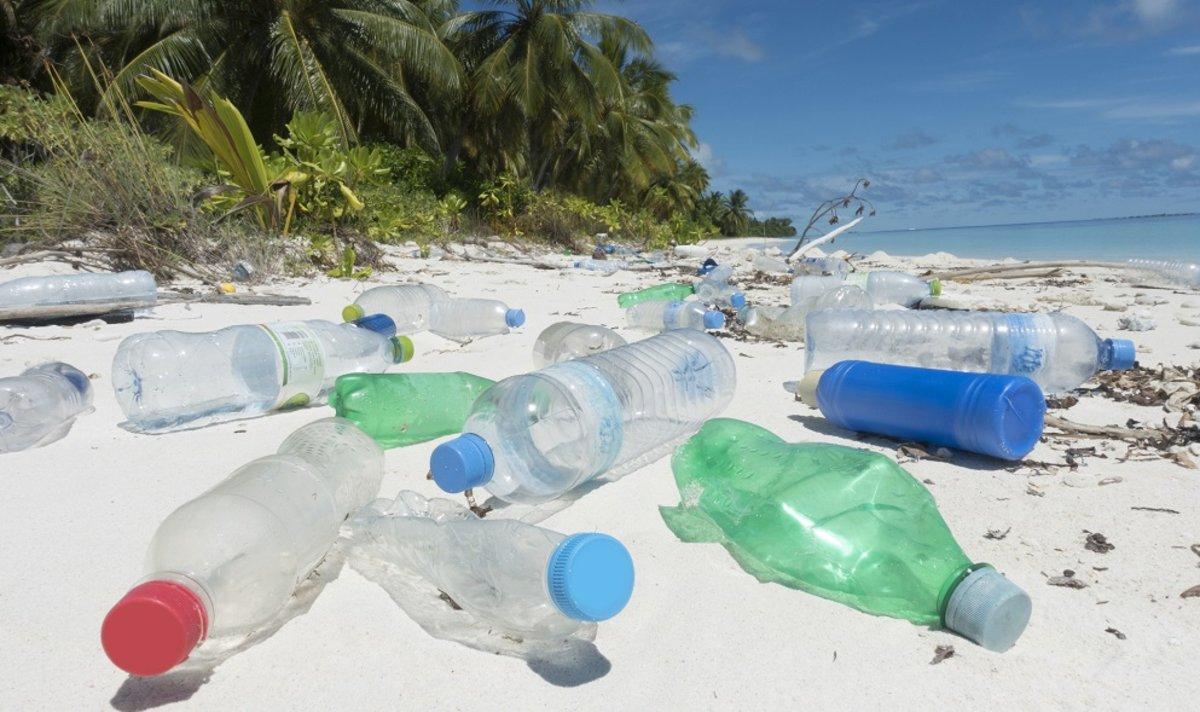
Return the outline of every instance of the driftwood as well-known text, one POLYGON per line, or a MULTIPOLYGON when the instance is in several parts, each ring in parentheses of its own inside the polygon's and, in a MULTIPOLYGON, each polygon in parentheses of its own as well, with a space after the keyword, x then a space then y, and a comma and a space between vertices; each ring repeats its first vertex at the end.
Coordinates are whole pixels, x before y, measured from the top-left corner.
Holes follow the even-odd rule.
POLYGON ((933 273, 930 276, 940 279, 962 282, 978 281, 988 279, 1003 279, 1036 278, 1056 276, 1064 270, 1080 268, 1119 268, 1123 265, 1108 262, 1092 261, 1058 261, 1054 262, 1026 262, 1008 265, 997 265, 949 270, 933 273))
POLYGON ((281 295, 243 293, 225 294, 192 294, 176 292, 160 292, 158 299, 158 304, 183 303, 208 303, 223 304, 281 306, 300 306, 311 305, 311 300, 304 297, 281 295))
POLYGON ((1088 438, 1111 439, 1129 442, 1140 442, 1147 441, 1166 434, 1164 430, 1155 428, 1131 428, 1116 426, 1097 426, 1078 423, 1057 416, 1047 415, 1043 418, 1045 426, 1057 429, 1065 434, 1088 438))

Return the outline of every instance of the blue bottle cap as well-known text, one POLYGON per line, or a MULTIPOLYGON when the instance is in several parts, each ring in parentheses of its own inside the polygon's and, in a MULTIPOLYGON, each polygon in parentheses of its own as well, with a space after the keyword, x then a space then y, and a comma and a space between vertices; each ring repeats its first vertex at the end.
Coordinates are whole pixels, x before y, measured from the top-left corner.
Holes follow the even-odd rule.
POLYGON ((458 493, 487 483, 492 477, 494 470, 494 460, 491 448, 484 439, 477 435, 466 433, 435 448, 430 459, 430 470, 437 485, 444 491, 450 493, 458 493))
POLYGON ((1109 358, 1108 368, 1114 370, 1127 370, 1131 368, 1135 365, 1137 356, 1135 343, 1131 340, 1125 339, 1109 339, 1105 341, 1108 346, 1109 358))
POLYGON ((725 325, 725 315, 721 312, 713 310, 708 310, 704 313, 703 322, 706 329, 722 329, 725 325))
POLYGON ((388 316, 384 314, 373 314, 356 319, 351 322, 356 326, 375 332, 389 338, 395 336, 397 331, 395 322, 388 316))
POLYGON ((518 309, 508 309, 505 316, 506 325, 511 328, 521 327, 525 323, 526 317, 524 311, 518 308, 518 309))
POLYGON ((583 621, 602 621, 613 617, 623 609, 631 597, 634 583, 634 568, 630 554, 620 542, 609 535, 596 533, 574 534, 561 542, 547 562, 547 578, 550 597, 555 606, 568 618, 583 621))
POLYGON ((708 258, 697 271, 697 276, 703 276, 709 273, 719 265, 713 258, 708 258))
POLYGON ((739 291, 732 294, 729 299, 731 306, 735 309, 739 310, 746 306, 747 302, 745 294, 739 291))

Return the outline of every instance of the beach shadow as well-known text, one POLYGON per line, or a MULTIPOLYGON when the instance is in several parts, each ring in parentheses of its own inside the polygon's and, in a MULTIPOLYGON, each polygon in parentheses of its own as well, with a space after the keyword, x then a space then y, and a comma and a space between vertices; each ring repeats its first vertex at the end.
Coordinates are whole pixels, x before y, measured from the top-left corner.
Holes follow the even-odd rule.
POLYGON ((612 668, 611 662, 603 656, 593 642, 578 640, 569 649, 556 654, 553 658, 534 658, 527 660, 528 667, 548 683, 560 687, 578 687, 604 677, 612 668))
POLYGON ((345 564, 345 554, 340 545, 335 545, 326 557, 298 587, 286 605, 269 623, 247 636, 233 639, 211 640, 202 644, 191 657, 175 669, 163 675, 148 678, 131 676, 125 680, 109 702, 113 708, 123 712, 139 712, 190 699, 201 687, 209 682, 218 666, 230 657, 250 648, 268 638, 293 619, 309 610, 324 587, 337 578, 345 564))

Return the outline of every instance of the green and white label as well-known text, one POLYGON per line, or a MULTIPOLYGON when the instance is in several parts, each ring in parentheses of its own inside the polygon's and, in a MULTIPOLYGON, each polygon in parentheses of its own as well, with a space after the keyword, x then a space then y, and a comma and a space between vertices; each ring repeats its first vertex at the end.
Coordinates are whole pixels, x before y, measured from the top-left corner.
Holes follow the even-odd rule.
POLYGON ((869 279, 869 272, 855 272, 846 276, 845 281, 846 284, 858 287, 865 290, 869 279))
POLYGON ((324 383, 326 356, 320 339, 316 332, 303 322, 285 322, 262 327, 274 342, 277 348, 277 364, 281 382, 277 398, 272 409, 282 409, 305 406, 319 395, 324 383))

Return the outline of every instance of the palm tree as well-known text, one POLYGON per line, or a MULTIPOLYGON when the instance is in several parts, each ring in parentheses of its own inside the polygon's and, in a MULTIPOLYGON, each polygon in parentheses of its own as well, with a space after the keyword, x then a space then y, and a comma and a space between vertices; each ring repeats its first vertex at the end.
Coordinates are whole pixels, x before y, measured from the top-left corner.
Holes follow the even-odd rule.
POLYGON ((748 208, 749 196, 740 188, 730 193, 725 200, 726 213, 721 226, 723 233, 727 236, 741 236, 747 228, 750 220, 753 216, 753 212, 748 208))
POLYGON ((419 81, 455 90, 460 84, 459 62, 440 39, 423 6, 439 4, 404 0, 41 0, 28 6, 38 35, 77 90, 90 88, 84 54, 94 67, 102 64, 113 72, 108 91, 134 92, 136 76, 152 68, 195 84, 210 84, 240 107, 260 140, 280 129, 296 109, 320 110, 335 117, 344 141, 353 142, 361 131, 369 130, 437 149, 437 136, 424 108, 415 101, 406 82, 419 81))

